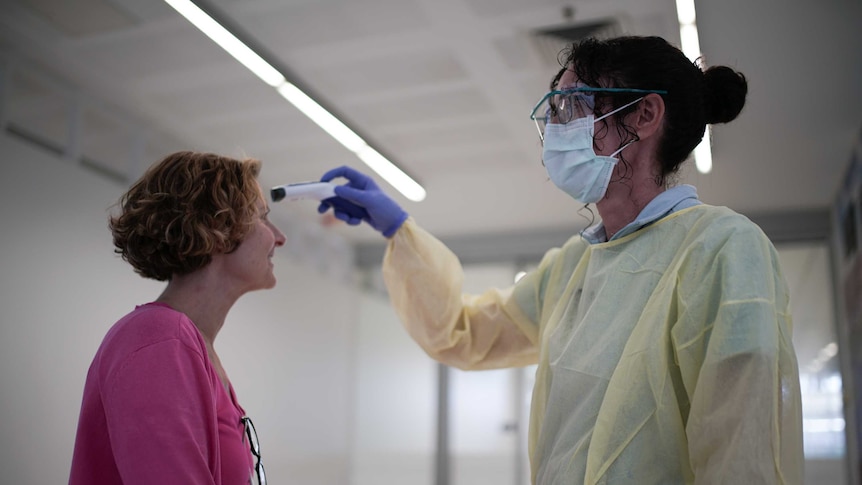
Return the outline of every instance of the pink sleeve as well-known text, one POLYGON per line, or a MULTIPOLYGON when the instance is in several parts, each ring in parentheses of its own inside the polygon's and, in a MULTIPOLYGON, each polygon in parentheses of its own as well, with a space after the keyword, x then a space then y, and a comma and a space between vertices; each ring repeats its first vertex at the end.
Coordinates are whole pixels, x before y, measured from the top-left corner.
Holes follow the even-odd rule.
POLYGON ((148 345, 132 353, 104 382, 103 398, 112 449, 123 484, 220 484, 220 474, 216 412, 212 380, 203 355, 180 340, 172 339, 148 345))

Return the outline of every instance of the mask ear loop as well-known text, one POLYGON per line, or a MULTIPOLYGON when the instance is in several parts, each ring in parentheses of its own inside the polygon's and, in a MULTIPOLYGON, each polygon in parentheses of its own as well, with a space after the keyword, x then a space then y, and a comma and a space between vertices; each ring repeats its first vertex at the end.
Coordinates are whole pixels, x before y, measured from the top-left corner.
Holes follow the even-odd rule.
MULTIPOLYGON (((594 120, 594 123, 599 121, 630 106, 631 106, 643 99, 645 97, 640 97, 610 112, 603 115, 597 119, 594 120)), ((616 151, 609 155, 609 157, 614 158, 621 152, 635 141, 634 140, 627 143, 616 151)))
POLYGON ((605 118, 626 108, 638 102, 643 99, 644 99, 644 97, 640 97, 610 112, 605 114, 598 118, 593 121, 597 122, 605 118))
POLYGON ((634 142, 634 140, 631 141, 627 143, 616 151, 609 155, 609 157, 614 158, 616 158, 618 154, 634 142))

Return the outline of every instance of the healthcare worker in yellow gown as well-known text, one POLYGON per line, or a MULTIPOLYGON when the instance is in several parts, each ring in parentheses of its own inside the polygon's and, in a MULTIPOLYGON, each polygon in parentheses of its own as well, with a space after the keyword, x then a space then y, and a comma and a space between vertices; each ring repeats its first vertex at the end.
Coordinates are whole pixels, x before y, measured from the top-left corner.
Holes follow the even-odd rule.
POLYGON ((349 167, 333 168, 321 180, 348 179, 320 208, 353 225, 365 220, 389 239, 382 269, 392 304, 412 338, 435 360, 463 369, 488 369, 538 364, 531 409, 529 444, 533 484, 797 484, 802 482, 801 406, 797 363, 792 345, 788 293, 773 245, 754 223, 729 209, 700 203, 694 186, 673 184, 678 168, 703 137, 706 124, 729 122, 738 116, 745 102, 747 83, 743 75, 723 65, 702 70, 660 37, 625 37, 604 41, 586 40, 569 48, 567 60, 532 113, 543 141, 543 162, 551 182, 583 204, 594 204, 602 220, 546 254, 537 268, 507 290, 491 289, 480 295, 461 294, 463 273, 458 258, 382 192, 371 178, 349 167))

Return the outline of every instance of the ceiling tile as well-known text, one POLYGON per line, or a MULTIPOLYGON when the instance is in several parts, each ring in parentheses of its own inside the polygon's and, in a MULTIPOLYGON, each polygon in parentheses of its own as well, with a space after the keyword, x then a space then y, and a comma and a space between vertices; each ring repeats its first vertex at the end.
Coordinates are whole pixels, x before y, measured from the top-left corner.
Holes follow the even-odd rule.
POLYGON ((315 70, 307 73, 307 80, 325 96, 331 96, 349 100, 353 96, 360 96, 365 93, 384 93, 388 91, 425 86, 433 86, 442 83, 461 81, 468 78, 468 73, 453 54, 445 50, 438 49, 425 51, 400 53, 354 63, 347 59, 334 63, 328 68, 315 70))
POLYGON ((59 31, 73 37, 81 37, 109 32, 130 27, 136 23, 134 18, 124 11, 115 7, 111 2, 104 0, 77 0, 73 2, 68 0, 24 0, 25 4, 43 17, 59 31))
POLYGON ((349 105, 349 112, 352 118, 362 125, 380 129, 388 126, 409 124, 414 121, 423 122, 445 119, 467 117, 479 117, 491 114, 493 110, 486 100, 477 89, 461 89, 450 92, 426 94, 418 94, 407 97, 394 97, 389 101, 381 101, 368 105, 349 105))
MULTIPOLYGON (((238 5, 230 10, 255 37, 265 41, 270 50, 277 54, 282 50, 288 50, 398 32, 407 32, 427 28, 428 24, 422 12, 413 0, 365 0, 360 2, 346 1, 306 2, 295 4, 263 3, 256 6, 253 1, 248 5, 238 5)), ((350 52, 343 52, 343 59, 332 59, 334 65, 350 58, 350 52)))

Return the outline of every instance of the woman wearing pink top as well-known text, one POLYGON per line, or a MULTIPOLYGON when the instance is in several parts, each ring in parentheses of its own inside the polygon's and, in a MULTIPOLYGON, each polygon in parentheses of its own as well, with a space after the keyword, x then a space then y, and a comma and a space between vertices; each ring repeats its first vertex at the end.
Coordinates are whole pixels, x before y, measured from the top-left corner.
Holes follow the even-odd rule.
POLYGON ((120 200, 121 212, 109 220, 116 250, 141 276, 167 282, 164 292, 154 301, 137 307, 110 328, 94 358, 86 380, 71 469, 69 485, 136 484, 236 484, 266 482, 253 427, 240 406, 213 344, 231 306, 247 291, 274 287, 276 281, 271 260, 276 247, 284 245, 285 237, 267 218, 268 208, 257 180, 261 163, 256 160, 238 160, 207 153, 181 152, 170 155, 149 169, 120 200))

